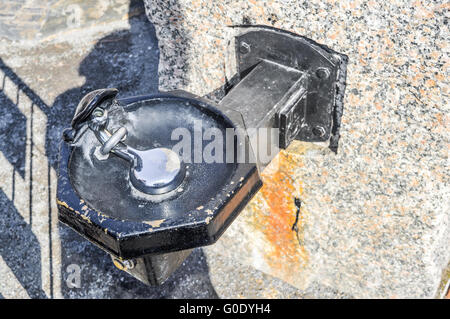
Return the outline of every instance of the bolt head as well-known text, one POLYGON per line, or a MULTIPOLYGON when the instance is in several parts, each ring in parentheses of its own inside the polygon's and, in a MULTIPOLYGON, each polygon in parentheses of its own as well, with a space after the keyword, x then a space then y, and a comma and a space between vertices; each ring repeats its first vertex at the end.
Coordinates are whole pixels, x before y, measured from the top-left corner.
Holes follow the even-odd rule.
POLYGON ((318 137, 322 137, 324 136, 326 132, 324 128, 320 126, 317 126, 312 129, 313 134, 318 137))
POLYGON ((134 268, 135 267, 135 263, 133 259, 129 260, 125 260, 123 263, 126 268, 127 269, 129 270, 134 268))
POLYGON ((245 42, 241 42, 239 49, 239 52, 242 54, 246 54, 250 52, 250 46, 249 44, 245 42))
POLYGON ((100 108, 96 108, 93 112, 94 113, 92 113, 94 117, 102 117, 104 113, 104 110, 100 108))
POLYGON ((327 68, 318 68, 315 73, 318 78, 321 79, 327 79, 330 75, 330 70, 327 68))

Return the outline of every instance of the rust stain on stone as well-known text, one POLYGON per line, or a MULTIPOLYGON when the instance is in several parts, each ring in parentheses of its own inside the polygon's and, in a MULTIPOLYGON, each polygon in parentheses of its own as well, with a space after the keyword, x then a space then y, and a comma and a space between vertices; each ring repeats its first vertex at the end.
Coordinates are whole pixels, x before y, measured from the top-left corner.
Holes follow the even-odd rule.
POLYGON ((295 168, 303 165, 300 155, 304 154, 309 146, 301 144, 297 144, 294 153, 285 151, 281 151, 268 168, 266 168, 262 174, 264 185, 256 198, 253 208, 253 225, 262 232, 269 245, 264 251, 264 258, 268 266, 280 277, 285 277, 288 282, 293 272, 297 272, 305 267, 308 261, 308 255, 303 245, 304 209, 304 204, 299 213, 296 227, 292 227, 296 222, 297 208, 295 205, 295 197, 301 198, 303 190, 299 181, 295 181, 295 168), (269 212, 267 213, 266 209, 260 209, 263 207, 269 207, 269 212))

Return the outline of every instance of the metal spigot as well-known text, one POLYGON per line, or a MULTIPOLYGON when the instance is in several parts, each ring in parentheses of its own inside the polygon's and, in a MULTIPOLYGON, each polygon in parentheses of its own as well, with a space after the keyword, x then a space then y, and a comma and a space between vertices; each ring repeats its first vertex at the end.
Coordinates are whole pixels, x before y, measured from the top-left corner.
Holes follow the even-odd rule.
POLYGON ((145 150, 138 150, 126 144, 125 141, 128 133, 126 127, 121 127, 113 133, 107 130, 108 122, 108 108, 112 103, 106 103, 115 96, 115 89, 105 89, 95 91, 85 96, 80 103, 76 113, 75 118, 81 119, 72 123, 78 131, 84 122, 93 132, 101 145, 95 150, 94 155, 98 160, 107 160, 111 153, 129 162, 130 164, 130 182, 136 189, 146 194, 155 195, 163 194, 171 191, 177 188, 182 182, 186 174, 185 165, 177 154, 171 150, 166 148, 156 148, 145 150), (98 98, 98 96, 103 96, 103 98, 98 98))

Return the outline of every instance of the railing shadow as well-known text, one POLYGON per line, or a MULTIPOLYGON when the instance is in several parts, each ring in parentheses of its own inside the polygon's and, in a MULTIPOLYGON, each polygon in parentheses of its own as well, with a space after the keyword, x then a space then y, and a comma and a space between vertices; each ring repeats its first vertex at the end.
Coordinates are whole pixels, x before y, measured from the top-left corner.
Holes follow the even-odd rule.
POLYGON ((41 267, 40 269, 41 260, 40 245, 32 231, 30 225, 23 219, 14 206, 13 201, 12 203, 1 189, 0 192, 0 206, 2 214, 0 221, 0 254, 7 265, 11 270, 21 285, 26 291, 31 298, 46 298, 46 295, 42 289, 41 274, 41 267))
MULTIPOLYGON (((159 56, 158 43, 153 25, 147 20, 142 2, 131 0, 129 8, 129 29, 116 31, 100 39, 79 66, 79 74, 85 77, 86 81, 82 86, 68 90, 58 96, 51 107, 45 104, 39 96, 32 90, 0 59, 0 69, 33 103, 32 108, 37 107, 47 116, 47 123, 45 153, 48 159, 49 168, 57 169, 58 150, 62 131, 69 126, 76 104, 89 91, 100 88, 115 87, 119 89, 119 98, 158 91, 158 70, 159 56)), ((164 285, 157 287, 149 287, 114 267, 109 256, 104 252, 81 237, 66 226, 59 225, 59 236, 61 243, 61 267, 50 272, 60 271, 62 296, 68 298, 210 298, 217 297, 209 277, 206 259, 201 249, 196 249, 180 268, 171 277, 164 285), (65 281, 68 275, 67 267, 73 263, 81 267, 81 288, 69 288, 65 281)), ((16 210, 13 203, 0 190, 0 213, 3 217, 0 229, 1 242, 0 253, 12 271, 31 297, 40 298, 47 297, 42 290, 41 274, 40 245, 31 228, 16 210), (30 254, 37 256, 31 259, 30 254), (27 258, 30 262, 25 265, 27 258)), ((0 142, 0 149, 18 172, 23 176, 25 171, 25 161, 26 119, 10 100, 5 97, 0 102, 0 133, 7 132, 2 138, 18 142, 9 146, 6 140, 0 142)), ((49 232, 49 246, 55 240, 49 232)), ((30 206, 30 217, 33 210, 30 206)))

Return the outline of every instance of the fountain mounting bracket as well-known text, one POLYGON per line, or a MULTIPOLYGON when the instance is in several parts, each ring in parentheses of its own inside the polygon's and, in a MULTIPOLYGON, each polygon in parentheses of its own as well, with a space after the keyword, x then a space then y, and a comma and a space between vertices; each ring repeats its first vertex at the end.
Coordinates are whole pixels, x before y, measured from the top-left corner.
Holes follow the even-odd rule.
POLYGON ((285 148, 294 140, 313 142, 330 142, 329 148, 337 152, 343 105, 348 57, 314 41, 287 31, 265 26, 241 26, 234 26, 243 30, 235 37, 234 50, 236 61, 237 75, 230 82, 231 89, 220 103, 242 113, 246 127, 251 128, 271 127, 279 128, 279 148, 285 148))

